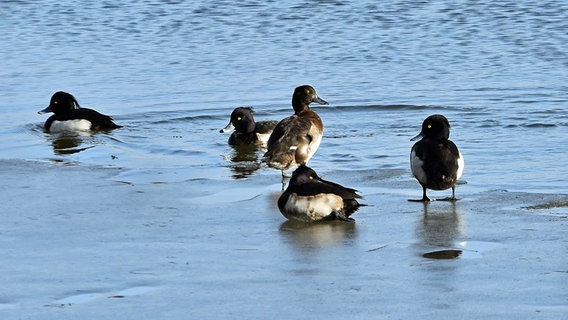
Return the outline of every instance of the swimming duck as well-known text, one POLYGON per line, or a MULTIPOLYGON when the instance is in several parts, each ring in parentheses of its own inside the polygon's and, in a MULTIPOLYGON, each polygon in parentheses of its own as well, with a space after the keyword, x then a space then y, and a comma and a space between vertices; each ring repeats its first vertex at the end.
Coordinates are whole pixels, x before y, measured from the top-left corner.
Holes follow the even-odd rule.
POLYGON ((319 97, 313 87, 308 85, 296 87, 292 99, 292 104, 295 114, 282 120, 277 124, 267 143, 267 151, 264 156, 265 162, 270 166, 284 171, 295 167, 301 164, 306 164, 314 154, 318 148, 321 142, 323 134, 323 124, 321 118, 313 111, 309 107, 310 103, 315 102, 326 106, 329 103, 319 97))
POLYGON ((421 132, 410 141, 420 140, 413 145, 410 155, 411 172, 421 185, 423 189, 423 197, 419 200, 411 200, 425 202, 430 201, 426 194, 426 189, 437 190, 441 190, 452 189, 452 197, 442 200, 447 200, 456 201, 455 192, 456 183, 463 173, 464 165, 464 158, 456 145, 449 139, 450 131, 450 125, 448 119, 442 115, 436 114, 428 117, 423 121, 421 132))
POLYGON ((321 179, 314 170, 302 164, 293 173, 287 189, 283 192, 278 201, 278 207, 282 214, 289 220, 297 220, 307 222, 330 220, 354 221, 350 216, 361 206, 366 206, 360 203, 355 199, 362 199, 356 190, 344 187, 338 184, 321 179))
POLYGON ((231 115, 229 123, 225 128, 220 130, 221 134, 234 129, 234 131, 229 138, 228 143, 230 145, 236 146, 255 145, 265 145, 268 140, 271 133, 278 122, 276 121, 263 121, 255 122, 253 115, 253 109, 249 107, 239 107, 234 109, 231 115))
POLYGON ((44 129, 49 132, 76 131, 81 131, 113 129, 121 127, 113 122, 111 117, 100 113, 94 110, 86 108, 81 108, 74 96, 66 92, 58 91, 51 98, 49 106, 38 112, 40 114, 52 112, 55 114, 48 118, 44 125, 44 129))

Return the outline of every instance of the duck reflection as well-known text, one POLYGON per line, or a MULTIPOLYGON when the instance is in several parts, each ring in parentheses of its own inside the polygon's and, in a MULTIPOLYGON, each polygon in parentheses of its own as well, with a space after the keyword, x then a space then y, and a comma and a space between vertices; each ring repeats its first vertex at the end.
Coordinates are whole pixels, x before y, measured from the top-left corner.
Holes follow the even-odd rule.
POLYGON ((288 240, 299 252, 312 252, 324 248, 337 246, 341 246, 355 238, 357 234, 356 223, 347 223, 343 221, 329 221, 314 223, 308 223, 290 220, 281 224, 279 231, 282 236, 288 240))
MULTIPOLYGON (((462 264, 453 262, 461 256, 463 250, 457 250, 455 244, 464 234, 464 223, 456 203, 441 202, 423 203, 423 216, 417 221, 416 230, 417 238, 418 242, 416 247, 418 251, 418 255, 427 260, 421 260, 416 273, 416 282, 424 292, 431 292, 442 296, 449 293, 467 289, 463 287, 463 281, 460 280, 459 271, 462 264)), ((459 302, 432 304, 436 308, 447 310, 450 306, 453 308, 459 308, 459 302)))
POLYGON ((51 141, 52 146, 54 151, 54 154, 59 155, 65 155, 74 154, 95 147, 91 146, 80 147, 85 141, 85 137, 91 137, 88 134, 64 133, 56 135, 50 135, 51 141))
POLYGON ((446 202, 442 203, 424 203, 423 206, 424 213, 422 217, 418 222, 416 230, 417 236, 423 247, 430 248, 434 247, 439 248, 453 248, 455 244, 464 234, 464 222, 455 202, 450 203, 446 202))
POLYGON ((230 162, 229 167, 232 173, 232 177, 235 179, 244 179, 250 176, 255 172, 260 169, 261 165, 260 156, 261 152, 261 148, 258 146, 237 146, 232 148, 232 151, 229 157, 230 162))

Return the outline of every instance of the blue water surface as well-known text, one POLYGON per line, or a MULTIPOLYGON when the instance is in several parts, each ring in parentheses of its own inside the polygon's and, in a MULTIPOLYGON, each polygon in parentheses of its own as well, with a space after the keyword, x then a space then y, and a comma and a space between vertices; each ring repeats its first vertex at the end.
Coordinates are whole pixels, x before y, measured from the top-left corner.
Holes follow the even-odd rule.
POLYGON ((280 119, 290 114, 290 95, 296 85, 311 83, 332 107, 318 109, 326 125, 326 137, 313 163, 330 170, 340 167, 366 169, 396 168, 408 170, 409 138, 417 134, 422 120, 431 113, 443 113, 452 121, 454 138, 466 158, 465 178, 473 189, 510 189, 555 192, 568 192, 565 170, 568 128, 567 96, 568 40, 566 17, 568 6, 564 1, 529 2, 521 1, 438 1, 434 2, 398 1, 166 1, 86 2, 76 1, 3 1, 0 5, 2 35, 0 97, 3 113, 1 158, 46 159, 94 165, 117 165, 129 171, 160 167, 181 167, 188 177, 198 175, 198 168, 230 167, 223 155, 232 153, 216 130, 227 122, 231 109, 242 104, 255 107, 258 118, 280 119), (83 105, 114 116, 125 128, 112 133, 72 139, 63 143, 40 131, 45 117, 34 113, 46 105, 53 91, 71 91, 83 105))

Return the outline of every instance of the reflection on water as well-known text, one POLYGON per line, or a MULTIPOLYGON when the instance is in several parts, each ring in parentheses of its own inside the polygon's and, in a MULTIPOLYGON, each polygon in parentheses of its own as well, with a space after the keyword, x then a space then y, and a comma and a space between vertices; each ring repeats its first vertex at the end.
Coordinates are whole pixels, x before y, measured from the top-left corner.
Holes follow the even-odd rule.
POLYGON ((231 176, 235 179, 243 179, 249 177, 261 167, 262 148, 255 146, 241 146, 237 147, 233 147, 230 155, 228 157, 230 171, 234 174, 231 176))
POLYGON ((465 227, 456 202, 442 203, 424 203, 423 206, 424 213, 421 220, 418 221, 416 231, 417 237, 421 242, 422 247, 429 248, 433 247, 454 248, 456 243, 464 233, 465 227))
POLYGON ((324 248, 343 245, 345 242, 355 238, 357 234, 356 223, 348 223, 341 221, 333 221, 317 223, 305 223, 293 221, 287 221, 282 223, 279 230, 281 235, 285 237, 299 252, 312 252, 324 248))
POLYGON ((91 135, 87 133, 63 133, 61 134, 54 134, 51 138, 51 142, 54 154, 59 155, 65 155, 78 153, 85 150, 95 147, 94 145, 79 147, 85 142, 83 137, 88 137, 91 135))
MULTIPOLYGON (((464 233, 464 224, 456 202, 432 202, 423 204, 423 216, 417 221, 416 230, 418 255, 426 259, 422 262, 425 267, 417 269, 417 283, 434 296, 445 296, 449 293, 454 292, 461 286, 458 275, 461 267, 460 263, 463 252, 455 249, 456 242, 464 233)), ((448 310, 461 307, 458 301, 451 302, 444 299, 433 299, 428 306, 433 309, 448 310)))

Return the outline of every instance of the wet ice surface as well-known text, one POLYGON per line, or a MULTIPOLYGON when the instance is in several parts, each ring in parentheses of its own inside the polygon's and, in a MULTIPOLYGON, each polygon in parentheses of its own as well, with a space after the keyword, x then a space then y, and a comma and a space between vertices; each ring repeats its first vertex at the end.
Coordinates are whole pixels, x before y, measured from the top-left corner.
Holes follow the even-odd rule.
POLYGON ((95 319, 108 318, 121 314, 122 318, 137 318, 142 314, 149 318, 225 318, 235 316, 250 318, 301 318, 314 313, 318 317, 346 318, 356 314, 362 318, 408 318, 438 316, 446 317, 559 318, 568 313, 566 285, 567 267, 566 213, 561 211, 568 198, 564 195, 495 191, 468 193, 467 187, 459 188, 461 200, 454 204, 440 201, 425 204, 408 202, 409 193, 405 185, 413 180, 400 177, 401 182, 393 185, 392 179, 377 171, 351 172, 353 176, 374 177, 366 182, 358 178, 349 178, 345 172, 326 172, 325 178, 356 183, 370 205, 355 213, 356 223, 299 224, 288 222, 279 214, 275 201, 280 193, 279 173, 265 170, 247 180, 206 178, 167 183, 127 182, 120 169, 83 167, 30 161, 2 161, 2 173, 10 187, 2 190, 8 214, 4 214, 0 232, 3 242, 3 292, 0 304, 0 312, 8 318, 37 319, 78 316, 95 319), (457 249, 462 253, 453 259, 423 258, 424 253, 457 249), (54 180, 70 182, 64 187, 54 180))

